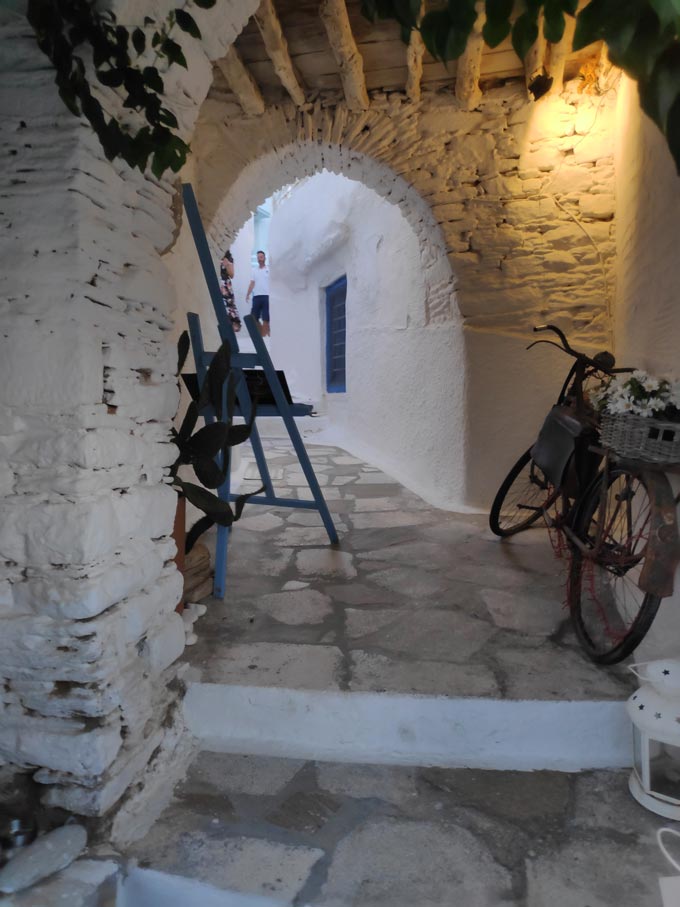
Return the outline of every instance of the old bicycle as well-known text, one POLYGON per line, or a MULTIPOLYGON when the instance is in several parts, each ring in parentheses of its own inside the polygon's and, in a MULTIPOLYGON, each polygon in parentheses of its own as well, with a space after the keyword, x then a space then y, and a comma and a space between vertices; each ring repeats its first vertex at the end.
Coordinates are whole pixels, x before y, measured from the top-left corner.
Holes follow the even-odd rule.
POLYGON ((560 341, 545 340, 574 359, 557 400, 546 419, 534 445, 521 456, 499 488, 490 512, 490 529, 503 538, 528 529, 542 519, 565 539, 569 554, 568 605, 575 632, 586 653, 598 664, 615 664, 629 655, 645 636, 657 612, 661 599, 672 592, 674 571, 679 559, 676 503, 664 468, 621 457, 599 445, 598 415, 588 400, 588 381, 632 370, 615 368, 614 358, 608 351, 589 357, 572 349, 560 328, 545 324, 533 330, 552 332, 560 341))

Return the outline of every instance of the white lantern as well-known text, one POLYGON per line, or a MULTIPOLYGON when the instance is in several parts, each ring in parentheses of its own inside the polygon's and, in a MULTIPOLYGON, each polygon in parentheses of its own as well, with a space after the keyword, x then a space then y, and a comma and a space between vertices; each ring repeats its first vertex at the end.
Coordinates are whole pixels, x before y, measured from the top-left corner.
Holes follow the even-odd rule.
POLYGON ((643 680, 643 684, 627 701, 627 710, 633 724, 634 763, 629 782, 630 791, 636 800, 651 811, 670 819, 680 819, 680 660, 658 660, 642 665, 632 665, 631 670, 643 680))

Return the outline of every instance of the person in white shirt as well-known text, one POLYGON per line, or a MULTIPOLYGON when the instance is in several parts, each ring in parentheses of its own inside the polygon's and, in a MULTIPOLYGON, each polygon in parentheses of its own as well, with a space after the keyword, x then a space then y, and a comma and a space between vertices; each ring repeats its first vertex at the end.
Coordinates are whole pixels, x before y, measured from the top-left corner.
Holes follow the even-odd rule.
POLYGON ((258 266, 252 270, 251 280, 247 291, 246 302, 252 297, 252 308, 251 313, 258 323, 261 335, 265 337, 270 335, 269 290, 269 269, 266 263, 266 257, 264 251, 258 250, 257 255, 258 266))

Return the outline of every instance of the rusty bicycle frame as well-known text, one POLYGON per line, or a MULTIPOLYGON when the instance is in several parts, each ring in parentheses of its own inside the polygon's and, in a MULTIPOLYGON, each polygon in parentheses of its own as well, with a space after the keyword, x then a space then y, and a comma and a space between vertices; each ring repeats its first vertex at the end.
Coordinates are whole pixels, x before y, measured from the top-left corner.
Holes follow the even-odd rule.
MULTIPOLYGON (((680 474, 680 465, 666 465, 620 457, 612 450, 589 442, 586 431, 583 437, 573 437, 573 447, 566 458, 564 450, 557 460, 564 461, 563 471, 555 485, 563 504, 554 519, 545 507, 542 514, 548 527, 564 534, 570 544, 578 548, 585 558, 596 561, 601 557, 609 529, 616 518, 618 511, 611 517, 609 526, 604 525, 609 471, 612 464, 641 476, 647 488, 650 500, 650 529, 638 585, 641 591, 665 598, 673 593, 675 572, 680 560, 680 536, 677 517, 677 506, 680 501, 680 493, 674 495, 667 473, 680 474), (599 507, 599 532, 593 544, 586 544, 574 530, 584 502, 594 481, 600 481, 602 490, 599 507), (585 462, 579 476, 576 460, 578 454, 585 462), (592 459, 588 460, 585 454, 590 454, 592 459)), ((597 418, 584 396, 583 385, 588 376, 598 370, 606 374, 630 372, 630 368, 614 368, 614 359, 608 354, 598 354, 593 360, 572 350, 562 331, 553 325, 545 325, 533 329, 537 331, 550 330, 559 337, 562 345, 546 340, 534 341, 550 343, 575 357, 575 361, 566 378, 553 412, 568 401, 575 420, 587 430, 596 428, 597 418)), ((543 431, 551 419, 551 413, 546 420, 543 431)))

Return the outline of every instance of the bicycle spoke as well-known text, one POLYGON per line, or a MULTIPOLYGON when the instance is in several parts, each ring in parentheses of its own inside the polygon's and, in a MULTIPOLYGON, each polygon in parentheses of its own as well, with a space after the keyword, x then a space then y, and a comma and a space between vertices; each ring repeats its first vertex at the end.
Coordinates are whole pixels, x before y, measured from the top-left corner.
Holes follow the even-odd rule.
POLYGON ((538 522, 555 497, 555 491, 547 479, 531 458, 529 451, 515 465, 501 486, 491 509, 490 526, 493 532, 500 536, 509 535, 527 528, 538 522))
POLYGON ((614 663, 633 650, 646 631, 658 606, 658 598, 646 595, 638 586, 645 555, 650 526, 651 507, 646 487, 637 475, 620 470, 612 472, 602 500, 600 486, 595 489, 584 512, 585 524, 580 527, 579 535, 592 552, 589 557, 575 551, 570 580, 570 604, 577 634, 591 656, 604 663, 614 663))

